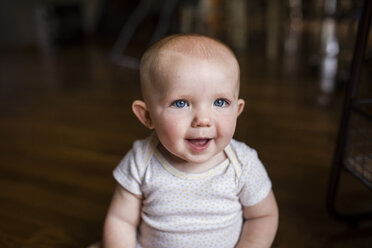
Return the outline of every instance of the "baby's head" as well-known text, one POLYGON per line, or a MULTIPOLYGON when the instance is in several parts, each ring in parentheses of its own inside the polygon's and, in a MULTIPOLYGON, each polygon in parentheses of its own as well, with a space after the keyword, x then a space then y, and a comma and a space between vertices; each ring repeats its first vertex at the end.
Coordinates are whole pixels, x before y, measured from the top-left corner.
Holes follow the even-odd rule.
POLYGON ((244 106, 244 101, 238 98, 239 94, 239 65, 232 51, 224 44, 216 40, 200 35, 174 35, 161 40, 148 49, 142 57, 140 68, 140 80, 144 101, 136 100, 133 104, 132 109, 140 121, 147 127, 155 130, 162 146, 173 162, 177 160, 195 164, 201 164, 223 155, 223 149, 228 145, 235 131, 236 121, 244 106))

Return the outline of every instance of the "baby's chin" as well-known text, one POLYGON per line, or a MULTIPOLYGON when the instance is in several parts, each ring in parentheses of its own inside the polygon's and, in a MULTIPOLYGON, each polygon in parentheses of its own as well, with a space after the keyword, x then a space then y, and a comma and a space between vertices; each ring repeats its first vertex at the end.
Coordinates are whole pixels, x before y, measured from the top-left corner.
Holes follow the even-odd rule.
POLYGON ((222 151, 220 151, 214 154, 202 154, 192 155, 185 159, 189 164, 197 166, 203 166, 209 164, 213 167, 213 165, 217 165, 222 162, 226 159, 226 156, 224 152, 222 151))

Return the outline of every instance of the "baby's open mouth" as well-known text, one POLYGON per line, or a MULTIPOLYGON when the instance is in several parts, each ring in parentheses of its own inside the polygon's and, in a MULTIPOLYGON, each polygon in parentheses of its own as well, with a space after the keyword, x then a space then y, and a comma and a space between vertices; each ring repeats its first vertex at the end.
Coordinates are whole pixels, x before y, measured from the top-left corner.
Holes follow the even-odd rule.
POLYGON ((194 148, 201 149, 207 148, 208 145, 211 140, 210 138, 198 138, 196 139, 187 139, 187 140, 194 148))

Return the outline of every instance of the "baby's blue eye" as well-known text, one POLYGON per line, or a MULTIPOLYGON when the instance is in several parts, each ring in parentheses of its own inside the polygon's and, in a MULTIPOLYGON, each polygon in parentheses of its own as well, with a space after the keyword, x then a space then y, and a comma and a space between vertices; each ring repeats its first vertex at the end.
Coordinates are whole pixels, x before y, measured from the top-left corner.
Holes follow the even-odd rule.
POLYGON ((183 100, 177 100, 173 102, 172 105, 173 106, 177 107, 178 108, 183 108, 187 106, 188 106, 188 105, 187 101, 183 100))
POLYGON ((218 107, 225 107, 228 103, 226 100, 222 99, 217 99, 216 101, 215 99, 214 105, 218 107))

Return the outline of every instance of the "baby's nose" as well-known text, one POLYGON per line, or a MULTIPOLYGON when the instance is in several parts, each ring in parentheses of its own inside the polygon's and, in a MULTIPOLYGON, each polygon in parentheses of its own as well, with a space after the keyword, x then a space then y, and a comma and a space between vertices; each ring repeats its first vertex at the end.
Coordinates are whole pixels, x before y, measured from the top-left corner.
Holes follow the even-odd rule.
POLYGON ((196 113, 194 118, 192 122, 192 127, 210 127, 211 125, 211 120, 209 111, 205 110, 201 111, 199 111, 196 113))

